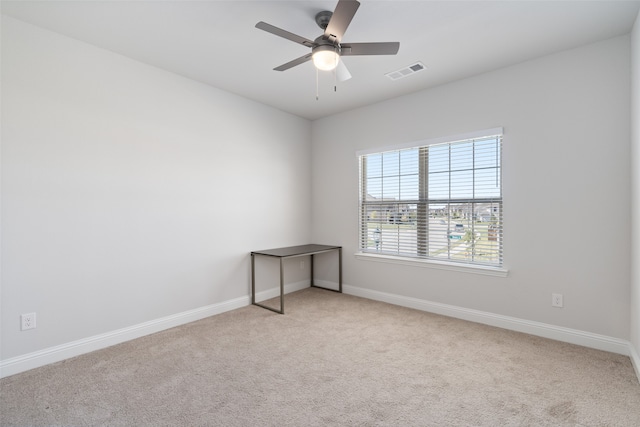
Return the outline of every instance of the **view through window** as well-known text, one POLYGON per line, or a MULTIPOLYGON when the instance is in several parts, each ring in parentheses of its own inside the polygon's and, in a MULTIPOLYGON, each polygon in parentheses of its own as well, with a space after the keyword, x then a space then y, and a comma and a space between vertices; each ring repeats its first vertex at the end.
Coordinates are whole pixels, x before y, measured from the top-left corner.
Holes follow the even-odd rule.
POLYGON ((361 173, 360 198, 360 252, 459 262, 471 264, 502 266, 502 234, 501 135, 490 135, 476 138, 367 154, 359 156, 361 173))

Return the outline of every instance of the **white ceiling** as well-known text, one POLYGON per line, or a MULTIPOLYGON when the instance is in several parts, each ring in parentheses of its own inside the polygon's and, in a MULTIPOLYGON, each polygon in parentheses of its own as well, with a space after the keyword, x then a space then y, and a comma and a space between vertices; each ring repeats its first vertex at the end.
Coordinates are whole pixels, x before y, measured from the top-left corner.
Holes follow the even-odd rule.
POLYGON ((259 20, 313 40, 323 32, 313 20, 318 11, 334 9, 337 1, 306 0, 302 1, 121 1, 1 1, 2 13, 146 63, 309 119, 315 119, 506 66, 544 55, 630 32, 640 7, 640 1, 383 1, 363 0, 342 42, 400 41, 400 50, 396 56, 356 56, 343 59, 354 78, 339 84, 335 93, 332 72, 321 72, 319 80, 319 100, 316 100, 316 71, 310 61, 284 72, 276 72, 273 68, 309 52, 308 48, 254 28, 259 20), (428 69, 393 82, 385 74, 418 62, 424 63, 428 69))

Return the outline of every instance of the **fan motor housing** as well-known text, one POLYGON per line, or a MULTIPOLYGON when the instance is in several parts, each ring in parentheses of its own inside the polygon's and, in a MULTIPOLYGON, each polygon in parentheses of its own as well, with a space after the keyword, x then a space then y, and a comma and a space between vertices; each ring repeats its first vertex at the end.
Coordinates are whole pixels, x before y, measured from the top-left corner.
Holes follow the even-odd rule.
POLYGON ((333 43, 323 35, 319 37, 314 40, 314 46, 312 49, 312 53, 323 51, 333 51, 340 55, 341 50, 339 45, 333 43))
POLYGON ((312 54, 323 51, 331 51, 336 52, 339 56, 340 54, 340 47, 336 45, 329 43, 325 44, 324 44, 316 46, 312 48, 312 54))

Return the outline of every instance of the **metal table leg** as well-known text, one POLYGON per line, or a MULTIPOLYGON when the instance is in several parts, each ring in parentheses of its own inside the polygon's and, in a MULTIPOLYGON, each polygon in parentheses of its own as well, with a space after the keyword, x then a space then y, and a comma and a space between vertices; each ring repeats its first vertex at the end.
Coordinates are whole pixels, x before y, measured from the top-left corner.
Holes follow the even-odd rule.
POLYGON ((341 246, 338 250, 338 254, 339 260, 338 259, 339 267, 339 292, 341 293, 343 292, 342 285, 342 249, 341 246))
POLYGON ((320 286, 314 284, 314 254, 310 255, 311 259, 311 275, 310 286, 312 287, 319 288, 336 292, 342 293, 342 248, 338 248, 338 261, 339 269, 338 276, 339 288, 338 290, 320 286))
POLYGON ((256 302, 255 281, 255 260, 253 252, 251 255, 251 283, 252 291, 251 302, 252 304, 275 312, 280 314, 284 314, 284 279, 283 258, 279 258, 280 264, 280 308, 279 310, 275 308, 256 302))
POLYGON ((255 257, 253 253, 251 253, 251 303, 254 304, 256 303, 255 296, 255 257))
POLYGON ((284 315, 284 274, 283 259, 285 258, 280 258, 280 309, 279 313, 284 315))

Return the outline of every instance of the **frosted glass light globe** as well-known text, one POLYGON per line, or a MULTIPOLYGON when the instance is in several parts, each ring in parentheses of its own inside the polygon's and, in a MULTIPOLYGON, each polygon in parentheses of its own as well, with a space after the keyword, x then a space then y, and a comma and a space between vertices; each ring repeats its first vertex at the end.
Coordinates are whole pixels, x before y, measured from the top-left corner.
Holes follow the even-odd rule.
POLYGON ((320 70, 327 71, 333 70, 337 66, 339 59, 339 55, 335 50, 331 49, 332 50, 319 50, 313 53, 313 62, 316 67, 320 70))

